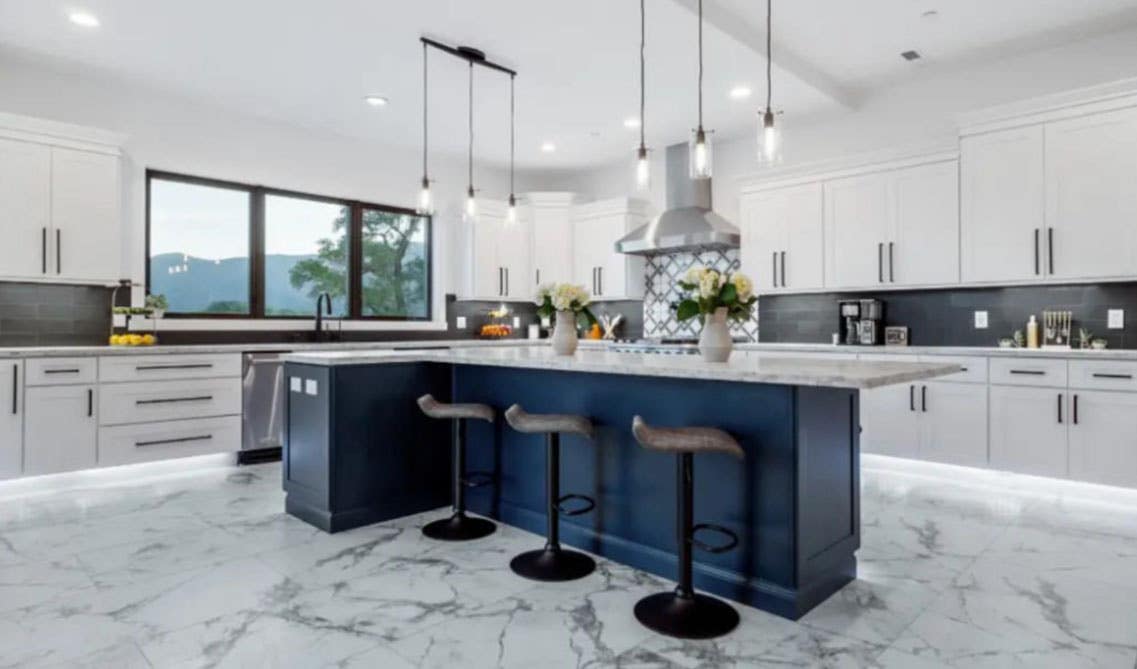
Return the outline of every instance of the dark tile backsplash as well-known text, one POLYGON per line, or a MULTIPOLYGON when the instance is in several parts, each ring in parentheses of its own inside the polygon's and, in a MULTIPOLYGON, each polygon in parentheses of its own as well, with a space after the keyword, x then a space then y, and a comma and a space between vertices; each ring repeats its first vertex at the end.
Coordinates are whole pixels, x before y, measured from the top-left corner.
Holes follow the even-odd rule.
POLYGON ((1031 314, 1040 318, 1044 308, 1073 311, 1075 344, 1079 327, 1085 327, 1096 336, 1107 339, 1111 348, 1137 348, 1137 283, 926 290, 893 292, 865 292, 806 295, 764 296, 759 299, 760 342, 829 343, 838 326, 838 302, 845 299, 874 298, 885 302, 886 325, 909 326, 911 345, 946 346, 992 346, 1017 329, 1023 329, 1031 314), (1125 309, 1125 329, 1107 330, 1107 309, 1125 309), (989 326, 986 330, 974 329, 974 312, 978 310, 988 310, 989 326))
POLYGON ((110 289, 94 286, 85 286, 0 282, 0 346, 41 346, 96 345, 106 343, 110 325, 110 289))

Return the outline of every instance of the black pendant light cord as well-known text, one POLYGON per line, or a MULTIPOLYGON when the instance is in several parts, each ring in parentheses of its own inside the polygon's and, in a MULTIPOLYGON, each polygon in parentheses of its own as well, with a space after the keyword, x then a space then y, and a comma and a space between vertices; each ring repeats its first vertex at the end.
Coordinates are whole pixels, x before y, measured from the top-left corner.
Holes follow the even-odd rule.
POLYGON ((423 42, 423 180, 425 185, 428 178, 428 62, 427 45, 423 42))
POLYGON ((646 28, 645 7, 645 0, 640 0, 641 20, 641 37, 639 55, 640 53, 640 75, 641 79, 640 94, 640 149, 646 149, 645 138, 645 55, 646 28))
POLYGON ((515 78, 512 74, 510 77, 510 202, 513 203, 514 199, 514 183, 515 149, 515 99, 514 86, 515 78))
POLYGON ((698 5, 698 90, 698 123, 699 129, 702 129, 703 115, 703 1, 699 0, 698 5))
POLYGON ((766 51, 767 59, 766 71, 767 77, 767 101, 766 108, 767 112, 771 112, 772 88, 772 51, 771 47, 772 39, 772 22, 771 18, 772 12, 772 0, 767 0, 767 20, 766 24, 767 32, 767 47, 766 51))
POLYGON ((468 183, 470 191, 473 191, 473 127, 473 64, 469 63, 469 70, 468 119, 468 135, 469 139, 468 154, 468 183))

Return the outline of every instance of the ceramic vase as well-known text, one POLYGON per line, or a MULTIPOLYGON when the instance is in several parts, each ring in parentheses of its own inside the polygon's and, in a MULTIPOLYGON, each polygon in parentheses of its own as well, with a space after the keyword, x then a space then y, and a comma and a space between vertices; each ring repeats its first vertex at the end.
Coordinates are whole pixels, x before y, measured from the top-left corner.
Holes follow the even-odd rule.
POLYGON ((699 351, 704 361, 721 363, 728 361, 732 351, 733 343, 727 322, 727 308, 721 307, 707 316, 699 340, 699 351))
POLYGON ((571 311, 557 311, 556 319, 552 337, 552 348, 557 355, 570 356, 575 353, 578 343, 578 337, 576 329, 576 315, 571 311))

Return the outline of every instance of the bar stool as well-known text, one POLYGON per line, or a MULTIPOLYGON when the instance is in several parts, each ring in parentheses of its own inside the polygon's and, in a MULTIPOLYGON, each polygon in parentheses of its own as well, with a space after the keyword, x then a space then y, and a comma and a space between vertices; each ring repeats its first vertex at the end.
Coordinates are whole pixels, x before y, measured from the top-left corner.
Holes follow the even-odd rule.
POLYGON ((425 394, 416 401, 424 414, 431 418, 452 420, 453 446, 453 515, 449 518, 432 522, 423 527, 422 533, 429 538, 448 541, 465 541, 484 537, 496 532, 496 525, 491 521, 481 518, 466 516, 465 489, 479 487, 493 483, 492 474, 477 472, 465 473, 465 446, 464 442, 465 420, 474 419, 493 422, 495 414, 492 407, 482 404, 447 404, 439 402, 429 394, 425 394))
POLYGON ((707 523, 693 524, 693 455, 712 452, 725 453, 740 459, 744 458, 744 452, 736 441, 724 431, 709 427, 657 428, 647 425, 640 416, 634 416, 632 430, 637 442, 648 449, 677 454, 677 499, 678 585, 673 592, 658 593, 641 599, 635 606, 634 615, 645 626, 659 633, 674 637, 690 639, 707 639, 727 634, 739 624, 739 615, 735 609, 723 601, 694 591, 692 572, 692 546, 718 555, 734 548, 739 544, 737 535, 724 527, 707 523), (694 537, 699 531, 710 531, 725 535, 729 541, 716 546, 703 543, 694 537))
POLYGON ((575 494, 560 495, 560 433, 579 434, 591 439, 593 434, 592 424, 587 418, 575 415, 543 414, 528 414, 517 403, 505 411, 505 417, 512 428, 523 433, 543 433, 547 435, 547 471, 546 475, 547 541, 543 549, 526 552, 516 556, 510 563, 511 569, 520 576, 536 581, 567 581, 581 578, 593 572, 596 565, 592 558, 581 552, 563 549, 559 542, 559 519, 561 515, 575 516, 587 513, 595 508, 595 501, 587 496, 575 494), (562 505, 569 501, 584 502, 584 506, 569 510, 562 505))

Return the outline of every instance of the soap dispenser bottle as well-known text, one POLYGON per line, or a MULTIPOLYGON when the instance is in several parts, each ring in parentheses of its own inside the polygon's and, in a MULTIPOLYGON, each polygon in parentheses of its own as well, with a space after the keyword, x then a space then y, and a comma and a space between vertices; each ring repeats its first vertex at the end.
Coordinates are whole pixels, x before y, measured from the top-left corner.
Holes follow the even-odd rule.
POLYGON ((1027 325, 1027 347, 1030 349, 1035 349, 1039 348, 1039 327, 1035 315, 1031 315, 1027 325))

